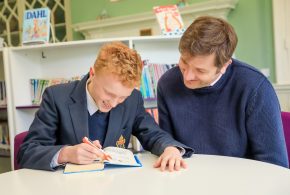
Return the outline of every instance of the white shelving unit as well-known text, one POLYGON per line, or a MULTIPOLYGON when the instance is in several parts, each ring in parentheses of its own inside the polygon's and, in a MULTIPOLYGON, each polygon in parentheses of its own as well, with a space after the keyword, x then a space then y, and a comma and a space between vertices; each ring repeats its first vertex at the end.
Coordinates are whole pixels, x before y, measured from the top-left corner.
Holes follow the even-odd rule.
MULTIPOLYGON (((11 164, 13 168, 14 139, 15 135, 28 130, 38 107, 31 105, 30 78, 68 78, 79 75, 84 75, 89 71, 89 67, 93 66, 99 50, 104 43, 115 41, 121 41, 126 44, 131 48, 135 48, 141 56, 143 60, 147 59, 153 63, 177 63, 179 59, 179 53, 178 49, 179 37, 151 36, 153 37, 140 37, 118 38, 79 41, 67 42, 53 44, 16 47, 2 49, 4 65, 7 91, 7 108, 10 133, 11 151, 11 164)), ((283 99, 290 101, 285 98, 285 87, 274 86, 278 90, 283 88, 283 99)), ((287 102, 280 105, 285 105, 289 107, 287 102)), ((290 96, 290 89, 286 95, 290 96)), ((152 107, 152 102, 149 106, 152 107)))
POLYGON ((179 36, 171 37, 153 36, 155 37, 139 37, 133 38, 129 41, 133 42, 131 47, 137 50, 143 60, 148 59, 149 59, 150 62, 163 64, 166 63, 177 63, 179 60, 179 55, 178 46, 180 38, 179 36))

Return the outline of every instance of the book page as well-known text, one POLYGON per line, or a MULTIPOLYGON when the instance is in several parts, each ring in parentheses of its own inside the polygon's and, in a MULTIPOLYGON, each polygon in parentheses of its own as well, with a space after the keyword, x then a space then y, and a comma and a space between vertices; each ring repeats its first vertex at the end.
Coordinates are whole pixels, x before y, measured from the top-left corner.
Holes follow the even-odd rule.
POLYGON ((108 161, 103 161, 106 162, 108 164, 120 165, 133 166, 139 166, 141 165, 137 163, 133 154, 130 150, 122 148, 114 147, 108 147, 104 148, 104 151, 112 157, 112 159, 108 161))
POLYGON ((95 163, 85 165, 81 165, 77 164, 67 163, 65 167, 64 172, 65 174, 70 173, 86 172, 95 171, 99 171, 104 169, 104 163, 100 162, 93 162, 95 163))

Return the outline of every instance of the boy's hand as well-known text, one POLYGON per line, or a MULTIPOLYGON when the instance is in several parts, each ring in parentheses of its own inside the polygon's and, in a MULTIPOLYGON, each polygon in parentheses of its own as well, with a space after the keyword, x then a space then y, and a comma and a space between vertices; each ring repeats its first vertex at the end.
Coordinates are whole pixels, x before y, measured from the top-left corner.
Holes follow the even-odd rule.
POLYGON ((172 146, 165 148, 164 152, 162 154, 155 163, 154 166, 156 168, 160 168, 161 171, 164 171, 168 165, 168 169, 170 172, 175 171, 179 171, 181 167, 182 168, 187 168, 187 165, 185 161, 182 157, 180 152, 176 147, 172 146))
MULTIPOLYGON (((82 143, 77 145, 71 146, 65 146, 65 147, 61 149, 58 159, 58 163, 61 164, 69 162, 69 163, 80 164, 89 164, 91 163, 99 157, 100 158, 104 158, 104 154, 98 149, 90 145, 85 143, 82 143)), ((98 141, 94 141, 94 145, 95 145, 100 148, 102 147, 98 141)))

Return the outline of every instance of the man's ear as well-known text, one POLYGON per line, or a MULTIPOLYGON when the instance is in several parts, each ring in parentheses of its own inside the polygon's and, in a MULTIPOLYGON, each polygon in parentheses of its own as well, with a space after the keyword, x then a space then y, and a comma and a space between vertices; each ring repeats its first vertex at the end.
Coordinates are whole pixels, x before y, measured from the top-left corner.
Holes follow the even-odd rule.
POLYGON ((226 71, 226 70, 231 63, 232 63, 232 59, 231 59, 227 61, 220 70, 220 71, 223 75, 226 71))
POLYGON ((94 74, 94 70, 91 66, 90 68, 89 75, 91 78, 94 74))

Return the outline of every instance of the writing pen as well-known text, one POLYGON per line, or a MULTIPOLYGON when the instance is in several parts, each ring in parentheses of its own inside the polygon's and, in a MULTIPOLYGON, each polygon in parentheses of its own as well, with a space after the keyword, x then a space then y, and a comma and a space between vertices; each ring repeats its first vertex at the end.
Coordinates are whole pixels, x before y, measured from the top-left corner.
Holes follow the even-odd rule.
POLYGON ((84 144, 85 143, 88 144, 94 147, 100 151, 104 154, 105 160, 109 160, 113 158, 103 150, 100 148, 99 148, 95 145, 93 143, 88 137, 84 137, 82 140, 84 144))

